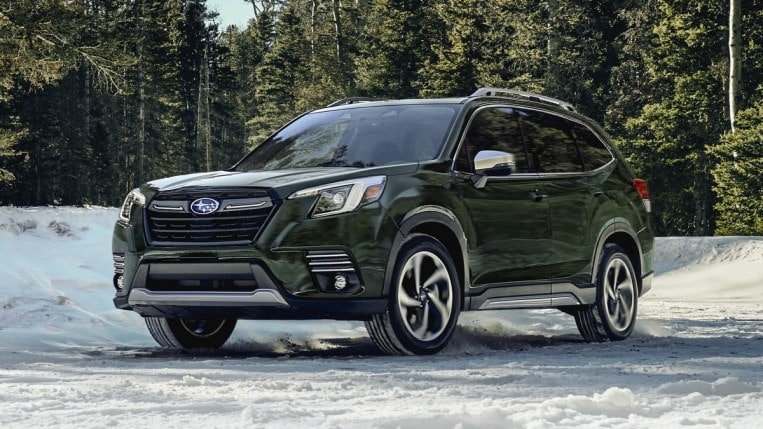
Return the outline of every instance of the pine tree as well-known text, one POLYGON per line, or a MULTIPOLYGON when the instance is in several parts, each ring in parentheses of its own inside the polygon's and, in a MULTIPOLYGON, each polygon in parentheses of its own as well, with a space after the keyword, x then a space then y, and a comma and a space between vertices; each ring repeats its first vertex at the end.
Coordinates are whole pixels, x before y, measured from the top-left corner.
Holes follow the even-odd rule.
POLYGON ((420 73, 421 77, 422 96, 462 96, 473 92, 480 84, 480 69, 483 62, 493 61, 493 54, 484 50, 484 35, 487 31, 489 14, 486 13, 491 2, 484 0, 451 0, 441 3, 432 8, 439 22, 446 27, 445 36, 434 48, 434 58, 425 62, 420 73))
POLYGON ((431 4, 436 3, 431 0, 379 0, 372 3, 365 31, 364 47, 358 60, 358 90, 361 94, 370 96, 399 98, 416 97, 419 92, 419 71, 427 60, 434 61, 433 41, 438 39, 439 26, 431 17, 431 4))
POLYGON ((706 150, 718 143, 728 121, 724 119, 725 93, 724 87, 726 47, 725 10, 723 2, 717 1, 698 6, 690 1, 658 1, 659 18, 654 29, 653 48, 644 56, 648 78, 649 101, 638 116, 627 121, 625 137, 619 139, 621 147, 630 155, 632 165, 650 182, 657 231, 661 234, 706 235, 713 231, 714 223, 712 183, 710 171, 713 163, 706 150))
POLYGON ((715 208, 718 214, 716 235, 763 235, 763 174, 763 144, 763 101, 756 107, 740 111, 737 120, 736 132, 725 134, 720 145, 716 146, 712 151, 718 161, 712 171, 716 183, 713 189, 719 198, 715 208))
MULTIPOLYGON (((303 32, 300 19, 296 11, 289 7, 281 13, 275 32, 277 36, 270 51, 264 54, 262 62, 257 68, 256 73, 258 84, 256 93, 257 101, 257 115, 248 121, 247 125, 251 128, 254 141, 259 143, 298 113, 297 104, 300 86, 305 82, 309 53, 309 42, 303 32)), ((268 14, 261 14, 259 20, 269 20, 268 14)))
MULTIPOLYGON (((115 23, 110 19, 116 13, 117 5, 107 0, 94 0, 86 2, 76 2, 17 0, 0 9, 0 105, 0 109, 7 112, 0 121, 0 183, 11 181, 15 176, 6 168, 12 164, 21 170, 27 157, 19 159, 12 158, 24 150, 13 149, 16 144, 23 145, 26 138, 34 138, 29 130, 25 128, 26 119, 17 114, 26 102, 31 102, 37 98, 29 96, 30 92, 43 90, 46 86, 59 82, 72 73, 79 73, 83 87, 83 100, 86 104, 83 112, 85 123, 79 124, 83 134, 72 142, 84 149, 88 144, 87 131, 90 126, 89 101, 94 90, 107 91, 120 91, 126 86, 122 70, 132 61, 114 35, 115 23)), ((77 181, 75 195, 81 195, 85 192, 77 181)), ((84 165, 88 160, 80 158, 79 165, 84 165)), ((40 115, 35 115, 34 122, 41 120, 40 115)))

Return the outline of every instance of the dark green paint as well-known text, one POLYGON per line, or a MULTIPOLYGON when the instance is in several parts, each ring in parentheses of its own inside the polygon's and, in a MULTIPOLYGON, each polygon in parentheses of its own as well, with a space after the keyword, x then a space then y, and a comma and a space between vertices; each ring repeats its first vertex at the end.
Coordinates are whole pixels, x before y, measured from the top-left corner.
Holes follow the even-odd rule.
MULTIPOLYGON (((496 296, 541 294, 569 290, 569 283, 580 289, 590 286, 598 252, 609 236, 620 232, 631 238, 638 249, 642 276, 652 272, 653 240, 645 207, 630 183, 634 177, 619 155, 610 163, 594 172, 565 174, 521 174, 488 178, 485 188, 477 189, 467 174, 451 171, 452 161, 469 117, 479 106, 504 104, 552 111, 588 125, 602 135, 600 128, 582 116, 523 101, 468 99, 458 100, 464 105, 454 123, 439 158, 425 163, 362 168, 315 168, 278 171, 237 172, 224 171, 181 176, 153 181, 140 188, 149 203, 156 192, 186 187, 253 187, 269 189, 278 208, 251 245, 188 247, 151 247, 147 245, 141 207, 133 207, 132 226, 117 222, 113 238, 113 252, 126 254, 125 284, 130 285, 139 264, 159 261, 186 262, 201 261, 250 262, 264 265, 288 297, 346 300, 384 297, 384 281, 404 236, 399 227, 424 206, 434 207, 449 215, 432 222, 446 224, 453 231, 463 231, 467 249, 449 249, 453 255, 465 251, 467 282, 464 286, 465 297, 486 293, 496 296), (318 197, 288 199, 292 193, 307 188, 350 179, 379 175, 388 177, 381 200, 361 207, 355 212, 312 219, 309 214, 318 197), (350 251, 357 263, 363 288, 355 294, 340 295, 321 292, 310 275, 304 256, 306 250, 341 249, 350 251), (567 283, 557 290, 551 284, 567 283), (532 194, 545 196, 540 199, 531 198, 532 194)), ((580 292, 581 303, 593 300, 589 292, 580 292)), ((129 293, 129 286, 120 295, 129 293)))

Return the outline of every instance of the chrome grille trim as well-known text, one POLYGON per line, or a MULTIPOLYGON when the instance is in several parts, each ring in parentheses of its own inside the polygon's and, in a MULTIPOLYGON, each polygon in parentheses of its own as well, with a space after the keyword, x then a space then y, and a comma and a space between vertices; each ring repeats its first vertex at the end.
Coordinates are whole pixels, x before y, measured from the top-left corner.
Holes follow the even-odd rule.
POLYGON ((350 255, 346 252, 336 251, 309 251, 304 255, 311 273, 322 273, 345 272, 356 272, 355 265, 350 255))
POLYGON ((124 254, 115 254, 117 253, 113 254, 113 259, 114 269, 116 274, 124 274, 125 261, 125 257, 124 254))
POLYGON ((246 188, 232 189, 193 188, 162 192, 154 196, 145 210, 148 240, 151 244, 161 246, 208 245, 241 245, 250 243, 255 240, 276 207, 276 203, 265 189, 246 188), (202 215, 191 213, 190 204, 198 198, 213 198, 219 202, 220 209, 212 213, 202 215))

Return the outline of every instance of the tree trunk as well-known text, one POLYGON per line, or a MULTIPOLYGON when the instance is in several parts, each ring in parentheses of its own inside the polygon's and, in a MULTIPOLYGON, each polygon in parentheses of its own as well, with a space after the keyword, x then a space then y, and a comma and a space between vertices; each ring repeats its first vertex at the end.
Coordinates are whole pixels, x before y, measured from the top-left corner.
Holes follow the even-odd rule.
POLYGON ((548 0, 548 19, 547 30, 548 28, 547 52, 549 68, 551 68, 550 64, 552 64, 559 54, 560 38, 558 31, 559 31, 557 23, 558 17, 558 0, 548 0))
POLYGON ((209 43, 205 41, 203 49, 203 54, 199 70, 197 105, 196 128, 196 147, 197 153, 203 146, 204 154, 204 166, 207 172, 211 170, 211 114, 210 85, 209 43))
MULTIPOLYGON (((82 140, 79 144, 81 152, 81 156, 83 160, 87 158, 87 147, 91 145, 90 137, 91 121, 91 87, 90 83, 91 79, 90 66, 86 61, 82 63, 83 71, 82 87, 83 93, 83 107, 82 111, 83 115, 83 130, 81 130, 82 140)), ((92 171, 88 171, 87 174, 80 176, 83 180, 76 181, 76 195, 75 199, 77 204, 82 204, 84 198, 88 196, 92 198, 92 194, 93 188, 90 182, 93 175, 92 171)), ((91 162, 87 164, 90 170, 95 169, 91 162)))
POLYGON ((736 124, 736 114, 738 110, 737 103, 740 91, 741 69, 741 0, 730 0, 729 21, 729 91, 728 95, 729 99, 729 106, 730 124, 732 132, 735 132, 736 124))
POLYGON ((341 0, 333 0, 333 8, 332 6, 334 24, 335 28, 335 40, 337 56, 337 60, 341 68, 344 64, 343 57, 343 46, 342 40, 343 38, 341 20, 341 0))
POLYGON ((310 30, 311 34, 310 35, 310 44, 311 60, 315 60, 315 51, 316 29, 316 17, 319 0, 311 0, 310 30))
MULTIPOLYGON (((137 67, 138 108, 138 132, 137 167, 134 174, 135 184, 140 185, 143 181, 145 174, 144 155, 146 147, 146 103, 144 67, 144 46, 146 38, 143 24, 144 20, 142 10, 138 8, 138 14, 137 18, 138 24, 137 67)), ((136 7, 140 8, 140 6, 136 2, 136 7)))
POLYGON ((255 20, 258 19, 259 15, 259 11, 260 12, 257 6, 256 1, 252 0, 253 1, 250 1, 253 7, 254 16, 255 20))
POLYGON ((544 90, 553 96, 560 96, 559 91, 560 80, 559 79, 559 63, 560 47, 561 43, 559 31, 559 6, 557 0, 547 0, 548 11, 547 32, 546 74, 544 78, 544 90))

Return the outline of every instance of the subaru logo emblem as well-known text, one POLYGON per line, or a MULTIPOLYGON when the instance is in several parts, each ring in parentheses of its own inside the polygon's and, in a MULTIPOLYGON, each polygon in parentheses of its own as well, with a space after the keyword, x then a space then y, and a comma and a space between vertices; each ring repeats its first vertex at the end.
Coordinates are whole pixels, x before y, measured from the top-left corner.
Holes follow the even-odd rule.
POLYGON ((203 215, 210 214, 214 212, 218 209, 220 204, 217 200, 210 198, 200 198, 193 201, 190 206, 191 211, 196 214, 203 215))

